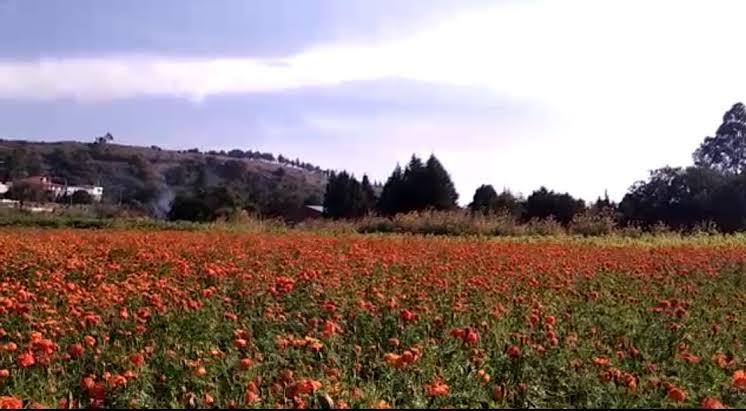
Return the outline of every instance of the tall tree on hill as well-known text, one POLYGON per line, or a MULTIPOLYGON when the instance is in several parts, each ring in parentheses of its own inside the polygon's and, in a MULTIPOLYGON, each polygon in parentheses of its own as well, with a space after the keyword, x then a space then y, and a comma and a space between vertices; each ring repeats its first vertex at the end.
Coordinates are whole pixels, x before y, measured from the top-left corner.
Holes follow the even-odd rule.
POLYGON ((718 127, 715 137, 706 137, 700 146, 693 154, 695 165, 714 169, 727 174, 739 174, 746 171, 746 106, 742 103, 736 103, 723 117, 723 123, 718 127))

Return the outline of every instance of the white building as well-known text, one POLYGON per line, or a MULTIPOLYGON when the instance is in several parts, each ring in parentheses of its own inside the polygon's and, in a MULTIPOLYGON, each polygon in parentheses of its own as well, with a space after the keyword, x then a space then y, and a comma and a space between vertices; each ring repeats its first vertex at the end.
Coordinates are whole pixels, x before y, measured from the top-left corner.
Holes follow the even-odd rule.
POLYGON ((10 187, 7 183, 4 183, 0 182, 0 195, 4 194, 8 192, 10 187))
POLYGON ((53 193, 56 198, 73 195, 76 191, 84 191, 88 193, 96 203, 102 201, 103 191, 103 187, 101 186, 87 185, 77 186, 54 183, 47 176, 35 176, 19 180, 20 181, 41 186, 44 189, 53 193))
POLYGON ((72 196, 75 192, 80 191, 85 191, 92 197, 95 202, 100 202, 102 198, 103 194, 103 187, 99 186, 75 186, 53 185, 52 190, 55 194, 56 197, 68 196, 72 196))

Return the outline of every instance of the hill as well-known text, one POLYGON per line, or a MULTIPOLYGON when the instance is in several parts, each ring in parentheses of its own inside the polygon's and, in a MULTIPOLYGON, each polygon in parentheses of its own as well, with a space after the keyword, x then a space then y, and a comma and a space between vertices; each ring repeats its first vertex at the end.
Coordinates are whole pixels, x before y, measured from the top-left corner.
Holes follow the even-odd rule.
POLYGON ((329 172, 316 166, 269 153, 237 150, 201 153, 197 150, 165 150, 156 146, 146 147, 122 145, 111 142, 111 138, 101 137, 92 143, 70 141, 56 142, 32 142, 16 140, 0 140, 0 180, 7 181, 34 175, 47 175, 61 182, 73 185, 92 184, 104 186, 103 202, 141 209, 155 216, 165 217, 176 194, 192 195, 213 187, 227 187, 241 199, 242 203, 262 215, 276 217, 288 217, 305 202, 320 203, 329 172))

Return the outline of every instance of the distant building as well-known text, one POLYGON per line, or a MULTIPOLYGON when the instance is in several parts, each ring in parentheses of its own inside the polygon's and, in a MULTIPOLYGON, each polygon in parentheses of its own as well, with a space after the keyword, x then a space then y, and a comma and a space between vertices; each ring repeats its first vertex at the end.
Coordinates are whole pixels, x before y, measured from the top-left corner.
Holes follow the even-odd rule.
POLYGON ((33 176, 14 181, 17 183, 26 183, 41 186, 44 190, 52 192, 55 198, 58 198, 71 195, 78 191, 84 191, 88 193, 96 203, 102 201, 103 191, 103 186, 85 185, 69 185, 56 183, 46 176, 33 176))
POLYGON ((0 182, 0 195, 2 195, 8 192, 10 187, 9 184, 3 183, 0 182))
POLYGON ((295 223, 299 223, 308 220, 323 218, 324 214, 324 207, 320 205, 304 205, 292 212, 291 215, 287 216, 288 220, 295 223))

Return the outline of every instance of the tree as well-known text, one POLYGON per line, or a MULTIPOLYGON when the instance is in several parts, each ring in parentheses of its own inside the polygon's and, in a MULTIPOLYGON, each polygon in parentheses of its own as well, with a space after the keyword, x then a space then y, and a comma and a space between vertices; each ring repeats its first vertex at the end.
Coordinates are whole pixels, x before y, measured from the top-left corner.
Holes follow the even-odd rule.
POLYGON ((622 222, 626 224, 633 224, 648 227, 661 223, 676 229, 689 229, 702 222, 716 220, 717 215, 714 210, 715 203, 713 195, 727 182, 728 177, 713 169, 697 167, 680 168, 664 167, 659 169, 651 171, 648 181, 640 181, 634 184, 625 196, 619 206, 622 222))
POLYGON ((402 199, 403 201, 404 181, 403 171, 398 163, 394 170, 387 180, 382 189, 381 195, 377 203, 377 209, 379 213, 386 215, 393 215, 400 211, 403 208, 402 199))
POLYGON ((523 213, 524 209, 524 205, 522 199, 516 196, 508 189, 504 189, 501 193, 498 194, 496 199, 495 206, 496 210, 506 212, 516 218, 519 218, 523 213))
POLYGON ((168 215, 170 220, 198 221, 214 221, 221 216, 229 213, 230 211, 242 208, 242 203, 238 195, 230 189, 224 186, 219 186, 197 191, 193 194, 185 193, 180 193, 175 197, 168 215))
POLYGON ((366 213, 374 209, 377 201, 375 193, 367 175, 363 175, 361 186, 363 201, 363 206, 366 212, 366 213))
POLYGON ((343 170, 341 173, 330 176, 326 188, 324 199, 324 207, 326 215, 333 218, 356 218, 365 215, 368 211, 361 183, 343 170))
POLYGON ((83 190, 77 190, 72 194, 71 199, 72 204, 89 204, 93 203, 93 197, 87 191, 83 190))
POLYGON ((613 211, 617 206, 612 202, 610 200, 606 191, 604 191, 604 198, 598 197, 591 207, 591 210, 595 213, 607 213, 613 211))
POLYGON ((427 161, 425 166, 426 180, 424 204, 424 208, 432 208, 438 210, 449 210, 457 207, 458 194, 449 174, 435 156, 431 155, 427 161))
POLYGON ((732 232, 746 230, 746 174, 730 177, 727 182, 716 189, 713 193, 711 202, 713 215, 712 219, 721 231, 730 233, 732 232))
POLYGON ((497 205, 498 195, 492 185, 482 185, 477 188, 473 196, 473 200, 468 206, 471 211, 484 214, 496 211, 497 209, 497 205))
POLYGON ((525 205, 524 218, 527 219, 540 218, 540 219, 552 217, 561 223, 565 225, 569 224, 575 215, 585 210, 585 203, 581 200, 575 199, 567 193, 561 194, 550 191, 543 186, 538 190, 534 191, 526 200, 525 205))
POLYGON ((435 156, 431 155, 425 164, 415 155, 412 156, 404 171, 398 165, 383 187, 377 206, 379 212, 386 215, 431 209, 442 210, 448 210, 457 207, 456 202, 458 195, 449 174, 435 156))
POLYGON ((736 103, 723 117, 723 121, 717 130, 714 137, 706 137, 703 142, 693 155, 695 165, 714 169, 727 174, 739 174, 746 170, 746 106, 742 103, 736 103))
POLYGON ((114 140, 114 137, 110 134, 112 133, 107 132, 104 136, 100 136, 95 138, 95 143, 100 145, 104 145, 114 140))

